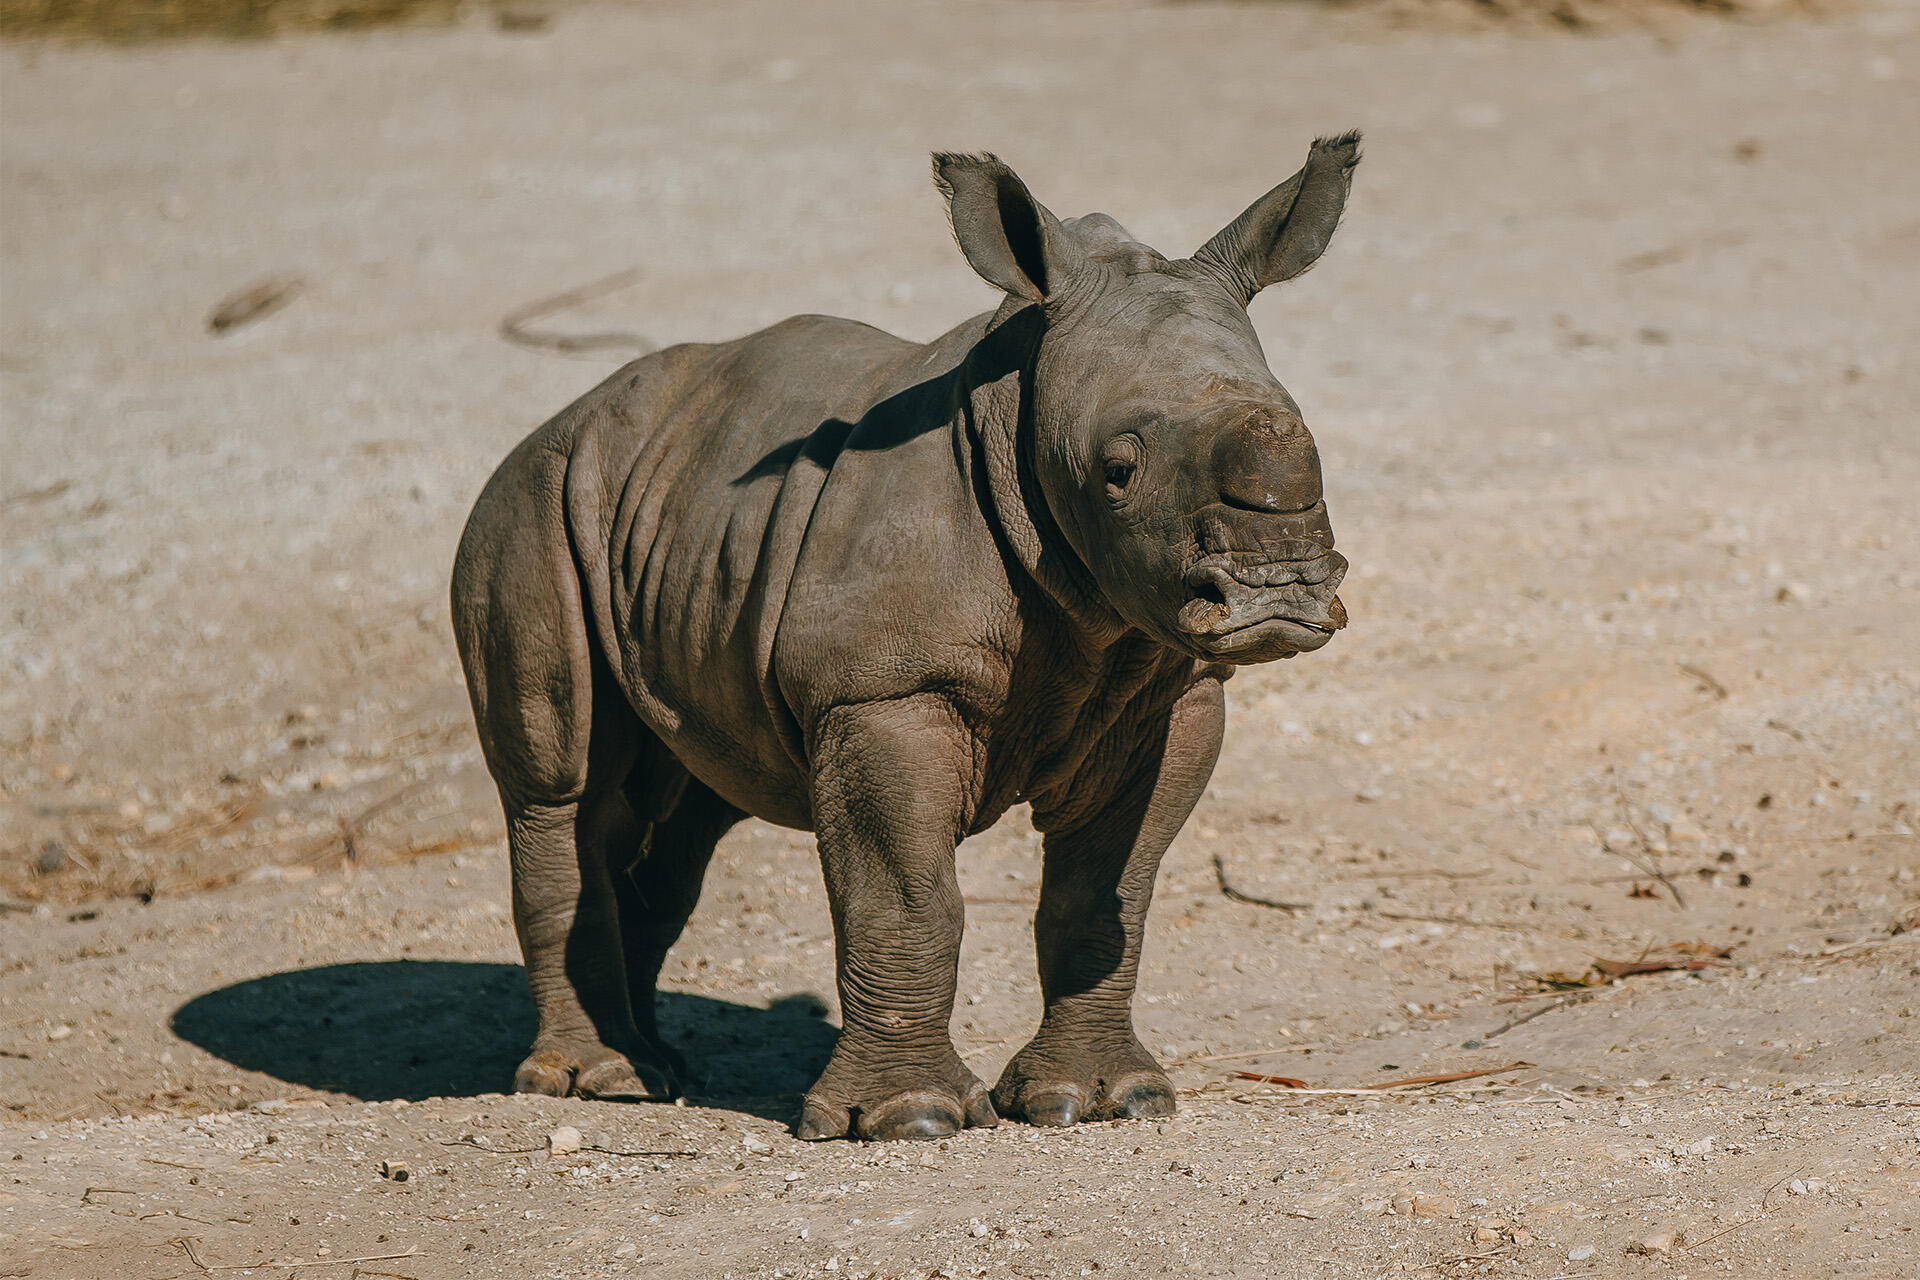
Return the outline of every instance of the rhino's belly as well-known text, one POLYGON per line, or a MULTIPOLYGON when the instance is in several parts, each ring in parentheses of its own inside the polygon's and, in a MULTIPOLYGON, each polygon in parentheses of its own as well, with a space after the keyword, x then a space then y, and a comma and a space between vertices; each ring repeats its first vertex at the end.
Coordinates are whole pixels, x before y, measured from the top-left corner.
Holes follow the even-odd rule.
POLYGON ((774 824, 810 828, 808 775, 801 735, 769 672, 794 562, 820 482, 803 467, 755 469, 768 450, 763 439, 748 438, 735 449, 698 449, 682 466, 656 469, 642 492, 629 492, 620 503, 633 514, 617 522, 607 578, 613 635, 609 660, 629 701, 645 723, 697 778, 734 806, 774 824))

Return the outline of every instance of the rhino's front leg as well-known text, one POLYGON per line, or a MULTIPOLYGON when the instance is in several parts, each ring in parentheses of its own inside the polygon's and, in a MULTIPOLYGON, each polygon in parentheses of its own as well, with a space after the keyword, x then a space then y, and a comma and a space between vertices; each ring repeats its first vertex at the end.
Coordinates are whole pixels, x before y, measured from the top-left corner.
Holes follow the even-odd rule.
POLYGON ((929 696, 835 708, 816 731, 813 752, 813 815, 835 930, 842 1031, 829 1062, 805 1100, 795 1133, 806 1141, 850 1135, 864 1139, 935 1138, 997 1121, 986 1088, 961 1061, 948 1035, 964 918, 953 858, 972 790, 971 739, 945 701, 929 696))
POLYGON ((1146 916, 1160 859, 1205 789, 1218 754, 1225 720, 1221 682, 1209 677, 1185 693, 1167 715, 1162 731, 1134 735, 1127 758, 1107 765, 1118 785, 1093 812, 1075 813, 1068 825, 1053 827, 1045 813, 1035 819, 1045 832, 1043 881, 1035 931, 1045 1012, 1037 1034, 1007 1065, 992 1095, 1000 1113, 1045 1125, 1070 1125, 1080 1120, 1167 1115, 1176 1108, 1172 1085, 1135 1034, 1131 1010, 1146 916))

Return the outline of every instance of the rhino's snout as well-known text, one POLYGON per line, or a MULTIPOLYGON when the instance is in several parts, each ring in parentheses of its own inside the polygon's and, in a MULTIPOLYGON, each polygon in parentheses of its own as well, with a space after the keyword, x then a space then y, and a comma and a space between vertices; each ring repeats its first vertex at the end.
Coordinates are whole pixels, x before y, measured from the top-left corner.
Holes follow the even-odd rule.
POLYGON ((1320 464, 1312 438, 1297 418, 1274 406, 1258 406, 1222 428, 1215 439, 1212 463, 1221 498, 1229 507, 1274 514, 1304 512, 1321 501, 1323 492, 1320 464))

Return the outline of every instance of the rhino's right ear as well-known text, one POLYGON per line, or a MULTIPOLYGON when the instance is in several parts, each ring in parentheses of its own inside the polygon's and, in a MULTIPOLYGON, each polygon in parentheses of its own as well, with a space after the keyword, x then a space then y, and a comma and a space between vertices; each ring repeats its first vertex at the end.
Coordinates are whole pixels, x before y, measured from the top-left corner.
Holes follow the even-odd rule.
POLYGON ((947 199, 954 236, 969 263, 985 280, 1013 296, 1033 302, 1044 302, 1056 296, 1084 259, 1080 247, 1008 166, 992 155, 933 154, 934 180, 947 199))

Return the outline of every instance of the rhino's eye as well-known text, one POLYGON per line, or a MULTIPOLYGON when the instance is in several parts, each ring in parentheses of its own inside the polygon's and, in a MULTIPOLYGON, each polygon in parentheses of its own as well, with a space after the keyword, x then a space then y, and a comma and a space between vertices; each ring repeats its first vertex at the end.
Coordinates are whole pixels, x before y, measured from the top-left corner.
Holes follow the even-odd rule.
POLYGON ((1119 497, 1131 482, 1139 466, 1139 447, 1131 438, 1123 437, 1112 442, 1107 449, 1104 464, 1104 478, 1110 496, 1119 497))

